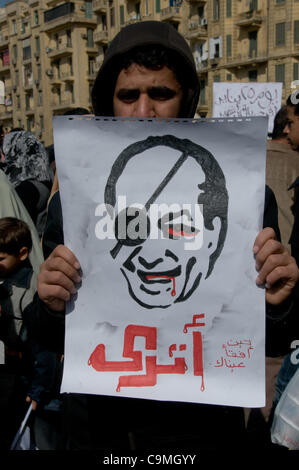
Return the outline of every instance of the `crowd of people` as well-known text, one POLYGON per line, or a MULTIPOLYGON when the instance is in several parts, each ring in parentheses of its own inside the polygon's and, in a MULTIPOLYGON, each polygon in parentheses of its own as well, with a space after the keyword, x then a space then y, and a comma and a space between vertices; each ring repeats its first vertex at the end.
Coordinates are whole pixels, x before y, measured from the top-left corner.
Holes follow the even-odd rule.
MULTIPOLYGON (((261 409, 244 410, 240 407, 233 407, 77 394, 59 394, 64 352, 65 305, 76 291, 76 285, 80 278, 80 264, 76 257, 64 244, 63 221, 53 146, 47 148, 31 133, 18 128, 1 134, 0 189, 0 339, 5 345, 5 364, 0 366, 0 412, 2 424, 0 428, 0 449, 8 450, 30 403, 33 410, 30 426, 32 440, 38 450, 87 450, 110 449, 120 450, 171 449, 214 449, 227 446, 233 438, 234 446, 272 447, 270 432, 275 407, 287 383, 297 368, 292 368, 286 379, 284 363, 290 359, 292 341, 299 337, 298 291, 299 269, 298 239, 299 207, 299 106, 290 97, 275 118, 272 138, 268 140, 264 222, 264 228, 257 236, 253 249, 258 273, 257 284, 265 285, 266 315, 266 406, 261 409), (284 385, 281 386, 280 373, 284 373, 284 385)), ((124 27, 110 44, 92 90, 93 111, 95 115, 148 118, 193 118, 197 107, 200 90, 198 77, 190 48, 180 34, 169 23, 148 21, 124 27)), ((67 114, 89 114, 89 110, 73 109, 67 114)))

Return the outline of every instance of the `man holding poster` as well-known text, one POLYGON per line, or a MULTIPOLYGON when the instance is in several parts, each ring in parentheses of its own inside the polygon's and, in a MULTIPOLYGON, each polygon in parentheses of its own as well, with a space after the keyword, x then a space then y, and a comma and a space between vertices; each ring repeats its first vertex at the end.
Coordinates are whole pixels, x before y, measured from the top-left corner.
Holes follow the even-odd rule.
MULTIPOLYGON (((89 340, 82 346, 90 354, 83 362, 83 375, 68 371, 64 391, 76 393, 66 394, 66 449, 176 449, 224 447, 233 440, 234 445, 241 445, 244 431, 242 408, 221 406, 229 403, 230 381, 226 387, 227 398, 221 402, 221 388, 214 371, 231 376, 237 362, 226 358, 250 358, 253 347, 248 339, 232 340, 227 335, 222 360, 211 350, 212 373, 207 375, 207 392, 213 395, 205 398, 202 355, 203 343, 200 330, 206 321, 212 323, 213 318, 205 318, 200 304, 180 321, 185 330, 182 335, 190 330, 193 343, 193 378, 187 372, 189 343, 167 343, 170 338, 168 326, 172 324, 171 312, 180 313, 181 303, 177 302, 175 311, 165 300, 176 296, 180 269, 193 278, 190 289, 183 283, 178 298, 192 301, 200 288, 204 306, 207 279, 212 263, 201 277, 197 269, 191 269, 198 261, 191 253, 184 264, 180 262, 182 252, 170 248, 171 244, 197 236, 201 230, 207 229, 208 239, 204 235, 202 250, 208 251, 203 259, 216 260, 225 240, 226 227, 227 193, 222 171, 212 153, 196 141, 195 132, 182 122, 165 124, 156 119, 150 126, 124 119, 95 121, 69 121, 57 135, 58 154, 65 147, 64 138, 72 126, 76 136, 91 144, 85 152, 75 136, 65 154, 67 163, 72 154, 76 176, 71 185, 81 197, 72 204, 63 191, 63 209, 69 206, 71 217, 64 210, 64 229, 72 241, 69 245, 78 249, 71 250, 63 245, 57 246, 42 266, 39 278, 36 326, 39 337, 54 345, 64 332, 64 316, 65 302, 71 305, 81 279, 82 284, 73 310, 67 316, 67 321, 90 322, 90 292, 84 288, 88 285, 94 293, 100 288, 102 305, 98 305, 96 325, 91 334, 100 336, 97 344, 89 340), (205 212, 206 201, 198 200, 213 188, 211 198, 217 207, 215 194, 220 194, 222 203, 210 220, 203 214, 204 227, 190 223, 194 217, 185 209, 159 213, 156 226, 165 237, 158 240, 162 252, 153 260, 144 254, 152 239, 149 235, 153 226, 149 211, 153 204, 171 204, 174 194, 180 195, 185 192, 197 193, 197 204, 202 204, 205 212), (145 221, 145 237, 138 236, 133 245, 116 230, 115 206, 118 195, 129 195, 133 186, 133 200, 123 207, 126 217, 137 196, 144 207, 140 209, 145 221), (80 192, 80 180, 88 182, 95 201, 104 203, 108 213, 112 211, 114 239, 110 241, 91 235, 86 245, 86 232, 92 223, 84 199, 87 185, 80 192), (169 346, 170 364, 162 363, 152 353, 146 356, 146 374, 142 374, 142 354, 134 348, 134 339, 139 336, 146 338, 146 350, 154 351, 161 340, 169 346), (94 169, 77 162, 76 145, 81 155, 101 149, 103 158, 93 159, 94 169), (84 254, 84 249, 90 242, 94 256, 85 263, 84 256, 75 256, 74 252, 84 254), (120 295, 114 306, 115 289, 125 289, 118 279, 122 279, 131 299, 120 295), (92 273, 109 264, 110 269, 101 271, 108 283, 98 286, 99 278, 92 273), (147 127, 162 135, 148 145, 147 127), (125 361, 116 361, 116 352, 123 339, 125 361), (114 144, 120 158, 109 158, 109 146, 112 140, 114 144), (131 373, 120 377, 116 392, 112 387, 120 370, 131 373), (162 327, 156 329, 157 316, 147 314, 156 310, 165 312, 158 317, 162 327), (96 191, 105 186, 105 201, 99 198, 96 191), (130 317, 131 308, 139 314, 138 319, 130 317), (166 268, 158 269, 164 261, 164 254, 168 264, 166 268), (78 381, 74 387, 67 382, 71 378, 78 381), (189 376, 190 382, 179 381, 182 376, 189 376), (141 174, 150 175, 149 182, 141 178, 141 174), (165 135, 164 128, 172 132, 172 138, 165 135), (224 361, 228 369, 218 369, 224 361), (194 383, 201 385, 194 394, 194 383), (101 315, 101 311, 109 312, 108 317, 101 315), (109 347, 115 356, 110 360, 109 347), (78 275, 82 267, 83 279, 78 275), (108 342, 114 336, 118 341, 108 342), (119 305, 123 309, 118 317, 119 305), (131 176, 126 176, 129 166, 131 176), (76 241, 70 232, 77 235, 76 241), (211 185, 216 182, 217 190, 211 185)), ((168 23, 148 21, 123 28, 110 45, 92 91, 95 115, 140 118, 193 118, 199 95, 199 84, 191 52, 182 37, 168 23)), ((265 285, 268 308, 279 327, 288 329, 285 320, 280 322, 282 315, 292 315, 291 293, 298 279, 298 268, 283 246, 277 241, 273 229, 268 227, 260 232, 254 243, 258 285, 265 285)), ((213 142, 213 128, 198 126, 196 131, 204 141, 213 142)), ((241 279, 249 289, 256 289, 252 280, 252 266, 248 266, 249 276, 241 279)), ((219 140, 226 138, 227 126, 219 127, 219 140)), ((237 209, 245 234, 247 217, 237 209)), ((211 290, 208 297, 218 299, 218 292, 211 290)), ((59 174, 60 184, 65 171, 61 165, 59 174)), ((76 330, 83 344, 80 327, 76 330)), ((244 367, 244 361, 239 360, 238 367, 244 367)), ((227 277, 239 275, 228 271, 227 277)), ((102 217, 101 206, 96 213, 102 217)), ((266 210, 271 209, 266 198, 266 210)))

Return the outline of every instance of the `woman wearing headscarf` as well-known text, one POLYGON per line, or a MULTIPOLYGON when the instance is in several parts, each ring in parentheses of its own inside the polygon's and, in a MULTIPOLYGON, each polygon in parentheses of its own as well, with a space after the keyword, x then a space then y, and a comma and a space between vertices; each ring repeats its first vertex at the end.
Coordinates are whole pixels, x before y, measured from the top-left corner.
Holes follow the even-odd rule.
POLYGON ((50 168, 48 155, 44 146, 32 133, 22 130, 12 131, 5 135, 3 145, 4 163, 1 164, 3 170, 14 187, 17 193, 25 206, 38 230, 40 236, 41 236, 46 215, 47 202, 50 194, 52 183, 52 173, 50 168))

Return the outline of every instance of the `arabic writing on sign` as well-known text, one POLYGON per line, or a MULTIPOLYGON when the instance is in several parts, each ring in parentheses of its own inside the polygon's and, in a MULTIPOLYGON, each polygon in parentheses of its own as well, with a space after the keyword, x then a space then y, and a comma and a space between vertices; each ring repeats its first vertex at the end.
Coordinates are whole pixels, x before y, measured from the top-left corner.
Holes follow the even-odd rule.
POLYGON ((229 84, 221 83, 214 83, 213 117, 223 117, 228 118, 237 117, 269 116, 269 126, 268 130, 272 130, 274 118, 281 106, 281 83, 233 83, 229 84))
MULTIPOLYGON (((140 325, 129 325, 125 328, 124 339, 123 358, 131 360, 119 361, 110 361, 106 360, 106 348, 104 344, 98 344, 90 356, 87 364, 99 372, 135 372, 143 370, 142 351, 134 351, 134 343, 136 337, 145 337, 145 349, 151 351, 157 351, 157 328, 140 325)), ((174 351, 177 351, 177 347, 182 354, 181 357, 175 357, 172 364, 157 364, 157 356, 145 356, 145 374, 141 375, 128 375, 120 376, 116 391, 119 392, 122 387, 136 387, 155 386, 157 383, 157 374, 185 374, 188 368, 183 352, 187 350, 187 344, 170 344, 168 351, 169 357, 172 358, 174 351)), ((193 346, 193 375, 201 377, 201 390, 205 391, 204 380, 203 357, 202 332, 197 329, 206 325, 200 320, 204 318, 204 314, 193 315, 192 323, 185 323, 183 330, 183 334, 188 334, 189 330, 192 330, 193 346)))
POLYGON ((221 359, 218 359, 214 367, 226 367, 231 369, 231 372, 233 372, 235 368, 242 368, 246 367, 246 363, 251 357, 251 352, 254 348, 251 344, 251 340, 244 340, 234 341, 230 340, 221 346, 225 353, 221 357, 221 359))

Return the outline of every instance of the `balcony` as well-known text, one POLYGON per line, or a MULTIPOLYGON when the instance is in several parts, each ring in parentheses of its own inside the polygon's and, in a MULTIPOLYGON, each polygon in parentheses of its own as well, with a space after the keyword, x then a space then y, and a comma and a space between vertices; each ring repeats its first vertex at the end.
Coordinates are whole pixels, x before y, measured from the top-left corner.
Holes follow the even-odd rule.
POLYGON ((94 33, 94 42, 97 43, 107 44, 108 42, 108 31, 106 30, 101 30, 103 31, 98 31, 94 33))
POLYGON ((261 23, 262 23, 263 19, 261 15, 261 10, 257 10, 259 11, 250 11, 244 12, 238 15, 236 24, 240 27, 260 27, 261 23))
POLYGON ((108 0, 93 0, 92 5, 93 12, 98 13, 105 13, 107 9, 108 4, 108 0))
POLYGON ((229 68, 233 68, 235 67, 240 68, 243 66, 252 66, 250 65, 266 62, 268 61, 267 52, 265 51, 252 51, 251 53, 245 54, 238 54, 232 57, 227 58, 226 61, 226 67, 229 68))
POLYGON ((206 39, 207 37, 207 23, 205 24, 201 21, 197 22, 190 22, 188 25, 188 32, 186 35, 186 39, 192 40, 199 39, 206 39))
POLYGON ((72 46, 65 45, 61 45, 60 47, 54 49, 48 48, 46 50, 47 54, 50 59, 55 58, 63 57, 64 56, 68 56, 72 54, 73 53, 73 49, 72 46))
POLYGON ((9 37, 6 35, 1 35, 0 40, 0 49, 4 48, 8 49, 7 48, 9 44, 9 37))
POLYGON ((174 21, 178 22, 181 21, 182 17, 180 10, 180 7, 169 7, 162 9, 160 12, 160 20, 163 21, 174 21))
POLYGON ((66 72, 62 72, 60 75, 61 80, 65 81, 66 82, 70 81, 74 81, 74 76, 73 71, 64 71, 66 72))
POLYGON ((55 30, 67 25, 74 23, 83 23, 86 25, 96 25, 96 18, 86 18, 83 12, 77 13, 75 11, 75 6, 73 2, 68 2, 53 8, 44 12, 44 20, 43 31, 47 32, 55 30))

